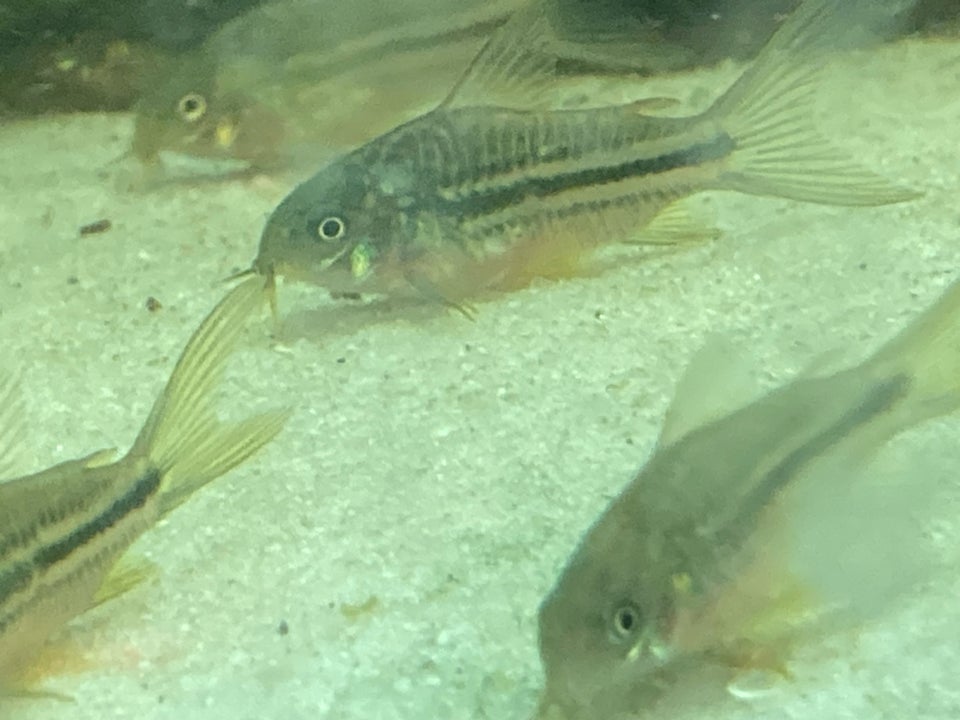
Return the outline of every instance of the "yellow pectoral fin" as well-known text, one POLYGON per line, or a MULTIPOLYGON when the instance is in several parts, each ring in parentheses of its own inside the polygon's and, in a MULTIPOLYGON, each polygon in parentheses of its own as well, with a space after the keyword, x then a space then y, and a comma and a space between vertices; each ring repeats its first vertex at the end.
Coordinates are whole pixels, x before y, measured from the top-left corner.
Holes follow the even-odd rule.
POLYGON ((0 372, 0 479, 14 477, 20 469, 25 434, 23 422, 24 413, 21 394, 19 390, 18 373, 8 373, 0 372))
POLYGON ((445 291, 425 277, 414 274, 408 274, 407 278, 411 285, 425 298, 432 301, 439 302, 457 311, 467 319, 473 321, 476 315, 476 309, 471 305, 460 300, 454 299, 454 295, 445 291))
POLYGON ((126 593, 157 574, 157 567, 153 562, 141 557, 125 557, 120 558, 114 565, 94 596, 93 605, 95 607, 126 593))
POLYGON ((113 462, 116 456, 116 448, 105 448, 97 451, 81 459, 80 461, 85 469, 89 469, 101 467, 108 465, 113 462))
POLYGON ((691 216, 683 203, 675 202, 662 210, 645 226, 631 237, 628 242, 639 244, 662 245, 689 244, 713 241, 719 237, 720 231, 715 227, 710 226, 691 216))

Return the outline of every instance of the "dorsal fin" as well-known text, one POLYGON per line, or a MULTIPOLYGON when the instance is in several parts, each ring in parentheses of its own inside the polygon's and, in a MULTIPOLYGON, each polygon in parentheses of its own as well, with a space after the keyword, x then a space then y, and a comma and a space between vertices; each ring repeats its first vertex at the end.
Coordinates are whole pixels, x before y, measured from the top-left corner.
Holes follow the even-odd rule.
POLYGON ((442 104, 443 107, 497 106, 530 108, 542 104, 558 75, 559 57, 557 52, 559 42, 549 17, 549 12, 545 0, 532 0, 528 5, 515 12, 507 22, 489 38, 442 104))
POLYGON ((699 427, 728 415, 752 401, 758 394, 758 389, 746 364, 738 355, 731 343, 718 337, 712 337, 694 355, 678 382, 673 399, 665 417, 658 444, 661 448, 671 445, 699 427))

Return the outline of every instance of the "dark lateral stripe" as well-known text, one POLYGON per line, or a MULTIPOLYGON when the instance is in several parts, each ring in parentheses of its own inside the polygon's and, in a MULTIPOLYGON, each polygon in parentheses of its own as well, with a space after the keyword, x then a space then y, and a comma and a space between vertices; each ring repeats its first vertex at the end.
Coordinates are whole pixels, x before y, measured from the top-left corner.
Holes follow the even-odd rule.
POLYGON ((709 141, 693 145, 684 149, 653 157, 638 158, 607 166, 577 170, 545 177, 520 178, 512 184, 469 194, 461 199, 440 201, 442 205, 458 206, 445 208, 463 217, 478 217, 498 212, 520 203, 531 196, 543 198, 572 190, 613 183, 698 165, 727 157, 735 148, 735 142, 727 133, 720 133, 709 141))
POLYGON ((12 596, 21 591, 28 585, 33 573, 31 566, 26 562, 20 562, 0 572, 0 607, 12 596))
POLYGON ((73 552, 109 529, 133 511, 143 506, 158 488, 161 480, 161 474, 158 469, 151 468, 133 484, 129 491, 116 500, 101 513, 78 527, 62 538, 39 549, 34 555, 33 559, 36 566, 41 569, 46 569, 65 559, 73 552))
POLYGON ((908 375, 899 374, 874 386, 858 405, 845 414, 836 422, 790 453, 768 472, 766 476, 747 497, 737 522, 742 523, 756 518, 776 492, 791 482, 804 467, 846 438, 854 431, 890 409, 907 394, 911 383, 908 375))
MULTIPOLYGON (((4 607, 12 597, 26 588, 34 575, 48 569, 69 557, 72 553, 108 530, 133 511, 143 506, 159 487, 161 479, 159 470, 151 468, 135 482, 128 492, 118 498, 101 513, 78 527, 62 538, 37 550, 29 561, 18 563, 0 572, 0 608, 4 607)), ((0 615, 0 634, 22 613, 23 608, 15 609, 9 608, 0 615)))

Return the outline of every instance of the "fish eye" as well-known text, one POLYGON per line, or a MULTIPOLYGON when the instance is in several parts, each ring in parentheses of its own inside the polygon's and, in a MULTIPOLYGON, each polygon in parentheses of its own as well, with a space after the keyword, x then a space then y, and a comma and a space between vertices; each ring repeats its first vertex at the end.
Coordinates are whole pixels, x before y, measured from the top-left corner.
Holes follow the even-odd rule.
POLYGON ((177 103, 177 110, 181 117, 188 122, 196 122, 206 113, 207 105, 205 98, 194 91, 183 96, 177 103))
POLYGON ((323 240, 330 241, 339 239, 345 234, 345 223, 341 218, 334 216, 330 216, 317 223, 316 228, 316 234, 323 240))
POLYGON ((616 641, 624 641, 636 634, 640 627, 641 623, 641 614, 638 608, 634 604, 627 603, 617 608, 613 614, 611 620, 611 626, 610 630, 612 638, 616 641))

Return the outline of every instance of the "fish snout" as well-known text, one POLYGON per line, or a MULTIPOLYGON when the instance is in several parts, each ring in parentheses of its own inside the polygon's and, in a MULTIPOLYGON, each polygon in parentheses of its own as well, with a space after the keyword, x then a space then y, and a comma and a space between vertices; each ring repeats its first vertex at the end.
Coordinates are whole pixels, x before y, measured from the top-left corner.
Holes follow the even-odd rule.
POLYGON ((288 223, 279 222, 274 215, 268 221, 262 232, 257 254, 252 264, 253 271, 264 276, 272 276, 285 253, 289 252, 291 241, 291 234, 288 223))

